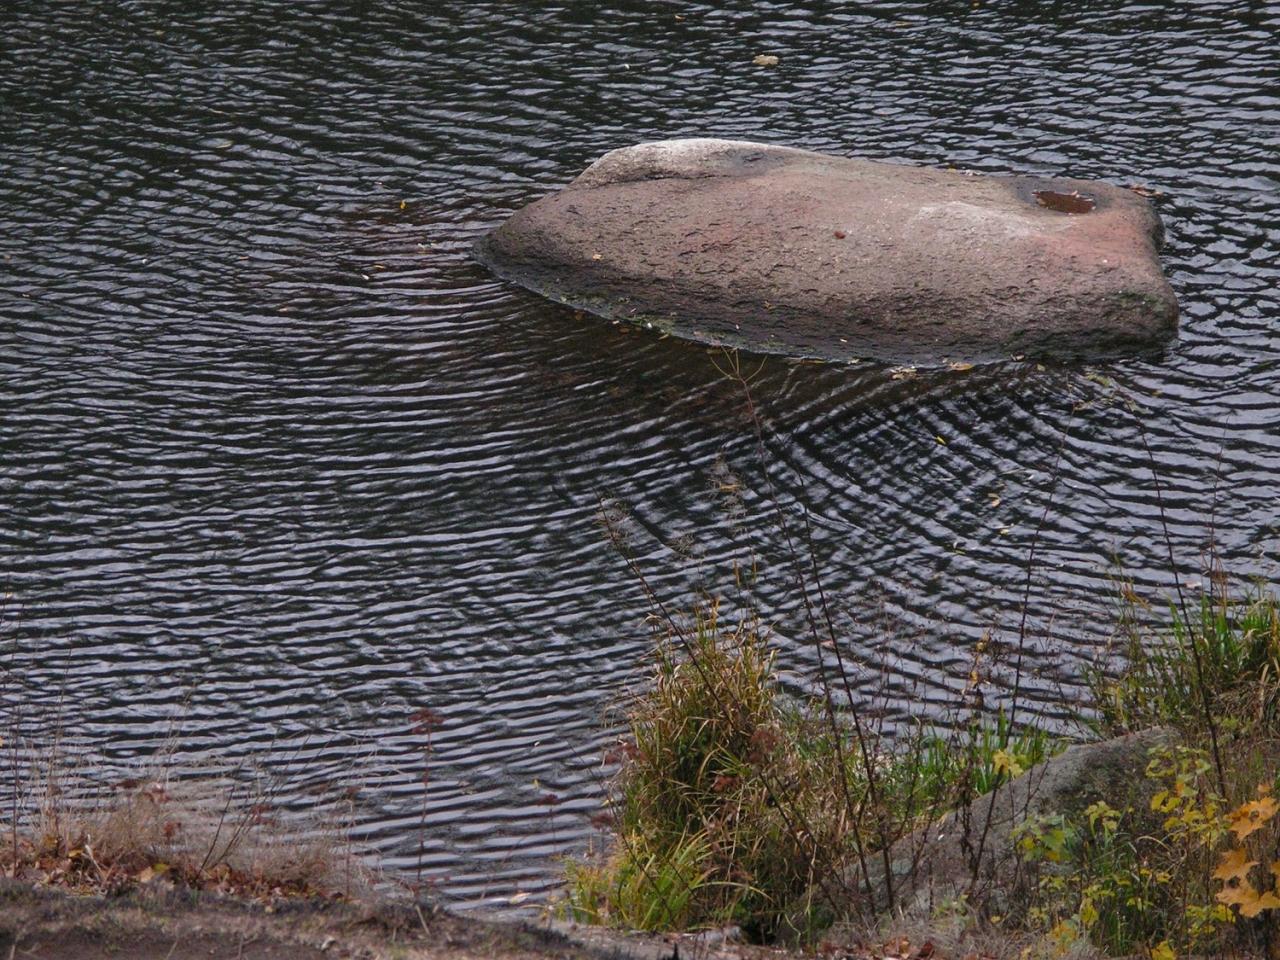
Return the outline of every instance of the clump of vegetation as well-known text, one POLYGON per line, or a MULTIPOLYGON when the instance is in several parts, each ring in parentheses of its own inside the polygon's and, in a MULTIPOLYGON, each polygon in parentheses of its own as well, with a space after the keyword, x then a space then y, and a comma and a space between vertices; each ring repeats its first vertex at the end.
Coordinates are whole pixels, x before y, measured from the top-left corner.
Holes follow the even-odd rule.
POLYGON ((822 878, 834 876, 850 845, 850 825, 840 813, 850 806, 843 795, 851 778, 842 774, 830 734, 809 706, 784 699, 773 674, 773 659, 752 622, 726 629, 713 609, 695 618, 686 657, 672 638, 660 645, 654 686, 639 697, 629 715, 630 735, 616 754, 621 763, 613 809, 617 838, 610 857, 601 863, 571 866, 568 910, 579 919, 649 930, 740 924, 762 937, 772 933, 787 906, 822 878))
POLYGON ((1119 677, 1098 672, 1090 678, 1098 731, 1109 736, 1160 726, 1172 731, 1171 745, 1152 752, 1142 801, 1118 807, 1096 802, 1079 818, 1039 817, 1022 825, 1019 844, 1038 880, 1028 919, 1057 951, 1088 941, 1110 956, 1141 955, 1163 960, 1192 955, 1222 955, 1260 948, 1272 957, 1280 944, 1280 837, 1273 794, 1280 786, 1280 717, 1276 710, 1280 683, 1280 600, 1256 587, 1234 596, 1219 572, 1212 590, 1195 605, 1174 604, 1167 625, 1150 627, 1148 610, 1128 583, 1122 583, 1118 633, 1129 659, 1119 677))
POLYGON ((1015 734, 1005 719, 963 727, 960 735, 921 731, 894 752, 853 719, 837 719, 824 700, 800 701, 784 695, 775 676, 773 656, 756 622, 725 625, 714 608, 697 614, 689 631, 674 630, 659 646, 654 684, 634 701, 628 715, 628 734, 612 757, 619 765, 611 807, 615 836, 607 855, 569 865, 565 913, 579 921, 653 930, 737 926, 755 940, 812 933, 830 922, 830 904, 860 902, 848 878, 865 875, 867 862, 964 791, 982 790, 1047 756, 1053 743, 1044 733, 1015 734))
POLYGON ((1258 784, 1253 798, 1231 808, 1213 786, 1213 766, 1204 750, 1180 746, 1154 750, 1145 776, 1153 791, 1148 802, 1118 809, 1103 801, 1094 802, 1078 820, 1050 814, 1027 821, 1018 832, 1021 851, 1039 879, 1027 919, 1031 927, 1045 931, 1047 943, 1061 952, 1087 941, 1109 956, 1148 956, 1161 960, 1185 956, 1241 955, 1248 947, 1275 944, 1280 930, 1280 833, 1273 818, 1280 807, 1273 798, 1274 780, 1258 784))
POLYGON ((24 822, 13 821, 0 837, 0 871, 10 878, 85 893, 114 894, 141 887, 173 887, 267 900, 286 897, 348 897, 366 887, 367 872, 360 864, 336 821, 287 822, 267 793, 248 792, 216 780, 171 781, 161 773, 117 783, 105 792, 84 783, 68 783, 63 777, 45 776, 40 794, 24 822))
POLYGON ((1029 819, 1015 833, 1020 851, 1037 880, 1026 918, 1031 928, 1041 930, 1056 953, 1089 942, 1109 956, 1127 956, 1137 953, 1194 949, 1210 941, 1231 913, 1213 902, 1207 885, 1214 845, 1220 837, 1220 799, 1204 788, 1201 776, 1210 769, 1201 752, 1180 748, 1158 750, 1147 774, 1162 800, 1175 796, 1166 819, 1154 814, 1145 804, 1116 808, 1103 799, 1092 804, 1076 819, 1053 813, 1029 819))
POLYGON ((1171 726, 1195 738, 1209 738, 1211 731, 1230 737, 1280 734, 1280 606, 1275 595, 1254 586, 1235 596, 1221 573, 1215 574, 1215 590, 1206 593, 1194 607, 1170 605, 1167 627, 1149 627, 1149 609, 1128 582, 1121 582, 1116 631, 1127 666, 1123 674, 1115 678, 1098 669, 1090 677, 1092 698, 1098 714, 1097 727, 1106 736, 1157 726, 1171 726))
POLYGON ((953 809, 975 798, 986 794, 1064 749, 1067 743, 1035 724, 1015 728, 1004 710, 998 708, 993 717, 979 716, 972 718, 958 730, 944 732, 924 727, 897 745, 891 766, 889 795, 914 827, 924 817, 953 809))
MULTIPOLYGON (((579 920, 648 930, 738 926, 755 939, 813 934, 832 921, 831 904, 847 904, 851 912, 884 908, 856 884, 894 842, 947 811, 959 808, 1052 755, 1061 744, 1038 727, 1014 727, 1004 713, 976 714, 950 732, 923 728, 890 744, 851 716, 834 713, 828 696, 805 701, 783 694, 766 640, 755 621, 724 624, 713 607, 696 616, 689 630, 672 629, 660 643, 653 685, 631 703, 627 734, 612 758, 618 762, 611 811, 614 840, 604 855, 571 865, 565 912, 579 920)), ((1075 817, 1051 813, 1028 820, 1014 834, 1030 882, 1030 896, 997 921, 1039 937, 1044 956, 1097 951, 1110 956, 1140 955, 1165 960, 1280 941, 1280 833, 1276 698, 1280 675, 1280 600, 1256 590, 1232 601, 1222 589, 1166 627, 1147 627, 1133 589, 1126 587, 1118 631, 1131 658, 1125 673, 1091 677, 1098 731, 1107 736, 1159 726, 1173 730, 1170 745, 1156 750, 1134 797, 1100 799, 1075 817)))
MULTIPOLYGON (((1107 661, 1087 678, 1092 700, 1082 705, 1093 731, 1104 738, 1147 730, 1142 740, 1113 745, 1119 766, 1097 780, 1077 774, 1078 760, 1059 768, 1069 780, 1048 794, 1062 810, 1044 809, 1000 839, 1004 850, 989 857, 999 891, 979 880, 1000 797, 985 806, 973 802, 1050 756, 1058 745, 1045 731, 982 711, 980 691, 966 690, 971 715, 948 732, 924 728, 891 743, 861 721, 813 559, 804 560, 775 496, 774 505, 820 665, 828 648, 836 651, 836 682, 819 670, 820 696, 805 704, 780 695, 766 646, 752 623, 726 630, 710 610, 689 635, 675 626, 627 550, 621 526, 601 504, 605 526, 670 632, 661 647, 655 687, 634 702, 614 789, 614 841, 603 858, 571 866, 567 912, 579 919, 648 929, 738 925, 754 936, 813 932, 835 918, 873 929, 887 916, 906 918, 894 901, 894 842, 911 834, 913 845, 933 842, 935 831, 916 829, 952 813, 946 846, 926 869, 937 869, 943 898, 965 922, 1031 939, 1022 956, 1138 956, 1161 960, 1262 948, 1268 957, 1280 955, 1280 804, 1272 799, 1280 781, 1280 600, 1259 588, 1233 595, 1220 568, 1211 570, 1212 591, 1190 605, 1180 585, 1167 623, 1153 626, 1149 607, 1124 583, 1116 634, 1129 663, 1120 676, 1106 672, 1107 661), (1129 769, 1142 745, 1160 741, 1145 771, 1129 769), (1094 788, 1122 794, 1095 799, 1094 788)), ((1016 710, 1038 529, 1028 559, 1011 711, 1016 710)), ((763 428, 736 356, 723 372, 742 387, 763 464, 763 428)), ((981 685, 984 673, 974 667, 970 688, 981 685)), ((1030 811, 1030 792, 1012 798, 1030 811)), ((1167 528, 1170 566, 1177 573, 1167 528)))

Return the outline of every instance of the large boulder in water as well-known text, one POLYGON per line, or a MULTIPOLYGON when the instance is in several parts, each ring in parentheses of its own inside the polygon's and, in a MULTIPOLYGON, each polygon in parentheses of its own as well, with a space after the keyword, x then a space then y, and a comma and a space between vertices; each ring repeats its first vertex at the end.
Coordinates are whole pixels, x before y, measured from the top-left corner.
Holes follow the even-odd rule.
POLYGON ((1015 354, 1095 358, 1155 352, 1176 332, 1177 303, 1156 256, 1161 222, 1151 206, 1133 191, 1099 182, 1022 176, 988 176, 868 161, 742 141, 687 139, 644 144, 607 153, 566 187, 523 208, 477 244, 476 256, 498 274, 554 300, 612 319, 641 322, 690 339, 788 355, 844 359, 870 357, 916 363, 994 359, 1015 354))

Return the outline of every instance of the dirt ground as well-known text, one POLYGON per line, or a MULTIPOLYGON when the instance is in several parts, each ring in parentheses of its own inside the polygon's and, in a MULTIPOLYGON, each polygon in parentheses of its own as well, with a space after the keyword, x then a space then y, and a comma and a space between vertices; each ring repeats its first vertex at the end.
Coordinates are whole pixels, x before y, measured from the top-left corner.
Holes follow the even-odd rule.
POLYGON ((788 956, 771 950, 686 937, 633 937, 586 929, 571 929, 450 914, 442 911, 405 904, 356 905, 310 901, 286 903, 270 909, 262 905, 172 893, 132 894, 118 898, 80 897, 21 884, 0 884, 0 960, 336 960, 479 960, 486 957, 507 960, 607 960, 679 960, 755 960, 788 956))

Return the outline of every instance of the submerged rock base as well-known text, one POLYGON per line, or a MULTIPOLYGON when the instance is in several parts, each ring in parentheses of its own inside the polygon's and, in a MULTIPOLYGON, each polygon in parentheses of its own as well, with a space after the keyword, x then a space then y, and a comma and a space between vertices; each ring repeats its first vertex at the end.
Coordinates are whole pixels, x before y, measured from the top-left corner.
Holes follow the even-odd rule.
POLYGON ((1015 355, 1097 358, 1158 351, 1176 332, 1177 303, 1156 256, 1161 221, 1145 200, 1126 188, 1082 180, 976 175, 829 156, 802 150, 741 141, 688 139, 644 144, 607 153, 565 188, 520 210, 477 245, 476 256, 499 275, 555 300, 605 317, 643 322, 691 340, 791 355, 843 360, 865 357, 916 363, 994 359, 1015 355))

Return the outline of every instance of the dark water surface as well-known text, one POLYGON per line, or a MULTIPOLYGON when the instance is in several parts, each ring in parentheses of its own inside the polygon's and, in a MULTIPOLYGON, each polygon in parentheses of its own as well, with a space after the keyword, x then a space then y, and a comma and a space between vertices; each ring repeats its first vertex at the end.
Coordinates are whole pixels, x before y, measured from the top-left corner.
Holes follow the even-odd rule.
POLYGON ((468 3, 8 2, 0 13, 0 573, 6 592, 4 702, 38 724, 59 713, 70 738, 120 767, 176 740, 179 764, 266 766, 288 779, 285 801, 298 810, 353 783, 360 834, 401 877, 417 870, 421 743, 409 715, 424 705, 438 712, 423 871, 458 901, 499 903, 554 882, 559 854, 583 849, 597 801, 603 709, 643 672, 648 643, 643 594, 599 531, 599 497, 630 505, 632 543, 654 587, 679 606, 696 586, 724 590, 730 560, 754 548, 765 568, 757 598, 798 686, 814 676, 771 505, 771 486, 793 524, 808 511, 814 554, 851 654, 897 667, 888 680, 894 714, 945 701, 962 682, 983 629, 1016 627, 1029 548, 1043 516, 1031 610, 1030 695, 1036 708, 1065 717, 1083 666, 1103 653, 1114 552, 1153 596, 1172 586, 1141 421, 1162 479, 1169 528, 1185 579, 1195 580, 1210 531, 1233 570, 1274 578, 1280 518, 1280 5, 1273 3, 468 3), (614 146, 687 134, 753 138, 890 161, 1104 179, 1152 187, 1169 235, 1164 260, 1184 310, 1181 340, 1162 360, 1050 369, 1021 364, 900 378, 885 369, 768 362, 753 388, 767 429, 767 467, 760 462, 743 400, 702 349, 578 317, 495 281, 467 257, 475 237, 614 146), (715 488, 740 477, 740 506, 715 488))

